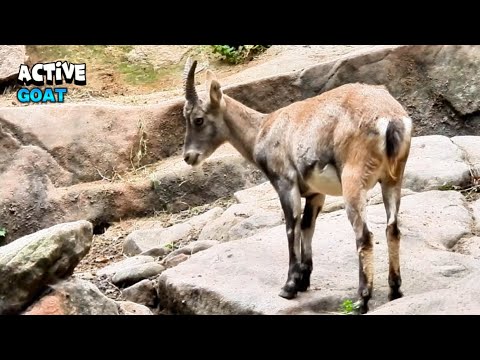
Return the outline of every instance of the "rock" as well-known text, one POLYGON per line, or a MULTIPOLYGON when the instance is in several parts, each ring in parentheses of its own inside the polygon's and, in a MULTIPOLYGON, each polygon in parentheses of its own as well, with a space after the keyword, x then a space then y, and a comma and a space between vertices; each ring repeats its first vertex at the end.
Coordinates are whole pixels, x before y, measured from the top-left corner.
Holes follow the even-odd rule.
POLYGON ((151 262, 149 263, 141 264, 128 267, 122 269, 116 272, 111 281, 118 287, 127 287, 136 283, 140 281, 157 275, 161 273, 165 268, 161 265, 155 262, 151 262))
POLYGON ((164 267, 169 268, 174 267, 190 258, 190 255, 187 255, 182 253, 168 258, 166 258, 161 262, 166 266, 164 267))
MULTIPOLYGON (((36 146, 21 146, 9 132, 3 132, 0 125, 0 172, 5 171, 0 178, 0 216, 9 226, 6 242, 10 242, 21 236, 58 223, 85 219, 96 225, 109 223, 130 217, 139 217, 151 214, 153 210, 166 207, 180 197, 191 207, 216 200, 218 196, 230 195, 241 187, 258 181, 254 171, 243 165, 244 159, 230 164, 216 165, 212 170, 208 160, 204 167, 202 175, 191 175, 192 171, 186 164, 182 171, 172 165, 184 163, 182 157, 174 157, 158 165, 162 170, 156 172, 153 180, 143 180, 132 182, 109 182, 103 181, 72 185, 74 176, 62 168, 50 154, 36 146), (221 186, 214 186, 213 182, 226 178, 227 174, 233 178, 221 182, 221 186), (210 181, 208 189, 202 189, 210 181)), ((231 154, 233 148, 225 146, 212 161, 216 162, 231 161, 231 157, 242 158, 238 153, 231 154)))
POLYGON ((198 238, 200 241, 209 240, 214 240, 222 242, 234 240, 241 238, 246 237, 259 231, 282 223, 283 221, 283 212, 277 204, 278 200, 273 204, 269 201, 257 204, 235 204, 231 206, 218 218, 205 225, 198 238))
POLYGON ((454 136, 451 140, 459 147, 464 151, 465 159, 466 163, 471 166, 472 170, 478 179, 480 179, 480 137, 476 136, 454 136))
POLYGON ((3 224, 8 224, 8 236, 5 243, 11 242, 19 237, 64 221, 51 221, 47 224, 41 220, 49 216, 51 212, 55 211, 51 204, 47 200, 49 191, 55 186, 65 186, 71 184, 71 175, 59 166, 50 154, 44 150, 34 146, 22 146, 13 138, 9 132, 3 129, 0 120, 0 216, 3 224))
POLYGON ((0 82, 11 79, 16 78, 18 74, 20 65, 24 63, 26 59, 26 50, 24 45, 0 45, 0 82))
POLYGON ((243 219, 238 223, 230 228, 228 232, 229 240, 234 240, 248 237, 252 235, 257 234, 266 229, 268 229, 281 224, 284 222, 284 217, 283 212, 279 211, 275 212, 260 211, 255 213, 247 219, 243 219))
POLYGON ((347 83, 359 82, 386 86, 392 94, 408 111, 414 121, 414 136, 429 135, 441 133, 448 136, 461 135, 480 135, 480 117, 476 112, 480 107, 477 84, 480 80, 478 69, 480 65, 480 48, 476 46, 437 45, 431 46, 414 46, 378 46, 344 55, 327 57, 325 61, 319 61, 313 66, 307 66, 301 70, 268 77, 258 77, 252 81, 225 89, 226 94, 262 112, 271 112, 296 101, 305 99, 347 83))
POLYGON ((163 260, 165 261, 179 254, 192 255, 198 252, 203 251, 219 243, 219 241, 211 240, 205 240, 201 241, 194 241, 183 247, 175 250, 168 254, 163 260))
POLYGON ((24 237, 10 244, 0 247, 0 314, 11 314, 20 311, 32 301, 49 285, 72 274, 73 270, 90 249, 92 238, 92 225, 84 220, 79 222, 60 224, 24 237))
MULTIPOLYGON (((176 313, 201 314, 278 314, 321 313, 337 311, 344 300, 355 298, 358 284, 358 259, 355 248, 354 234, 343 210, 319 216, 313 241, 314 265, 311 288, 308 292, 299 294, 297 298, 289 301, 278 296, 281 286, 285 283, 288 264, 288 252, 284 225, 279 226, 249 238, 220 244, 198 254, 187 261, 162 273, 159 279, 160 306, 176 313)), ((480 262, 468 256, 444 250, 444 245, 453 246, 457 240, 465 236, 471 227, 472 219, 464 204, 462 195, 453 191, 431 191, 403 197, 398 225, 403 235, 401 245, 401 262, 404 292, 407 296, 423 293, 450 285, 479 271, 480 262), (437 226, 448 222, 449 227, 437 226)), ((375 288, 371 306, 372 310, 387 302, 388 284, 388 260, 385 236, 386 219, 384 205, 370 205, 367 210, 369 226, 379 244, 375 244, 375 288)))
POLYGON ((418 137, 412 139, 411 150, 406 166, 404 178, 404 186, 415 191, 421 191, 445 188, 451 188, 451 186, 462 186, 468 184, 470 180, 470 173, 468 165, 463 160, 463 155, 461 150, 447 137, 438 135, 418 137))
POLYGON ((114 301, 108 298, 100 292, 97 287, 87 281, 74 278, 62 281, 52 287, 53 291, 43 297, 27 309, 24 313, 26 315, 119 315, 117 306, 114 301))
POLYGON ((153 262, 154 258, 151 256, 147 256, 139 255, 129 258, 127 258, 119 262, 114 263, 103 268, 97 271, 97 276, 103 276, 105 275, 110 277, 119 271, 130 267, 142 264, 153 262))
MULTIPOLYGON (((168 253, 169 249, 167 249, 163 247, 156 247, 151 249, 150 249, 143 252, 139 255, 151 256, 156 257, 161 257, 168 253)), ((132 253, 132 252, 127 246, 127 248, 126 252, 124 249, 124 252, 125 254, 132 253)))
POLYGON ((139 304, 129 301, 117 301, 119 308, 120 315, 153 315, 152 311, 147 307, 143 305, 139 304))
POLYGON ((223 213, 223 208, 217 207, 210 210, 205 213, 191 218, 187 221, 183 223, 177 224, 167 228, 162 228, 141 230, 137 230, 128 235, 123 246, 123 253, 130 256, 142 253, 145 254, 152 250, 155 254, 163 252, 158 249, 162 249, 169 250, 164 246, 168 246, 189 237, 196 237, 197 235, 205 225, 218 217, 223 213))
POLYGON ((248 218, 254 214, 255 210, 252 206, 244 204, 234 204, 227 209, 220 217, 206 224, 200 233, 198 239, 199 241, 210 240, 214 240, 222 242, 231 240, 228 232, 232 227, 244 219, 248 218))
POLYGON ((16 139, 24 145, 38 146, 48 152, 62 168, 72 174, 75 183, 99 180, 104 176, 110 178, 116 173, 123 173, 134 165, 138 167, 145 164, 160 160, 175 153, 183 136, 184 128, 184 121, 175 121, 181 119, 183 102, 179 100, 156 105, 140 106, 125 106, 90 104, 65 104, 59 107, 55 105, 16 107, 4 107, 0 109, 0 124, 8 129, 16 139), (148 137, 148 148, 143 152, 138 146, 148 137), (140 158, 131 155, 140 151, 140 158))
POLYGON ((381 306, 378 310, 372 312, 371 315, 454 315, 480 315, 480 274, 477 273, 450 287, 442 288, 402 298, 381 306))
POLYGON ((480 199, 477 200, 471 204, 471 207, 473 212, 473 216, 475 220, 475 228, 478 233, 480 230, 480 199))
POLYGON ((255 204, 257 203, 261 203, 272 200, 278 200, 278 195, 271 183, 267 181, 259 185, 246 189, 235 192, 234 196, 237 201, 242 204, 251 203, 255 204))
POLYGON ((459 253, 472 256, 476 259, 480 259, 480 237, 478 236, 471 236, 473 237, 469 237, 460 239, 452 250, 459 253))
MULTIPOLYGON (((461 238, 470 233, 473 223, 473 219, 465 205, 464 198, 459 192, 453 191, 429 191, 409 196, 402 198, 399 221, 402 233, 413 238, 425 238, 425 243, 432 248, 447 249, 451 249, 461 238), (432 221, 435 217, 448 219, 448 226, 443 226, 439 228, 438 224, 442 224, 442 222, 436 222, 432 221), (425 237, 422 233, 435 234, 435 236, 425 237), (436 206, 436 209, 431 209, 430 206, 436 206)), ((370 222, 377 220, 371 219, 370 222)))
POLYGON ((156 288, 156 282, 146 279, 122 290, 122 294, 123 298, 129 301, 140 304, 150 307, 154 307, 157 305, 158 299, 156 288))

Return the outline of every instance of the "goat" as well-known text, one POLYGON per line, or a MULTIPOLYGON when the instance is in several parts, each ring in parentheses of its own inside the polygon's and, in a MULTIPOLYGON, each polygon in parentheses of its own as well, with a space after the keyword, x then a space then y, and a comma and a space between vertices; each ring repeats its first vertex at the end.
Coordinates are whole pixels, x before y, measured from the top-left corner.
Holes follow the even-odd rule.
POLYGON ((224 94, 216 77, 209 69, 206 74, 206 96, 200 98, 195 90, 194 78, 197 61, 186 64, 184 76, 185 103, 183 113, 186 120, 186 131, 183 154, 185 162, 194 167, 207 158, 223 143, 229 142, 248 160, 261 169, 278 193, 285 217, 289 256, 288 278, 278 295, 290 300, 300 292, 306 291, 310 285, 310 276, 313 268, 311 243, 317 217, 323 206, 326 195, 343 196, 347 215, 356 236, 356 246, 359 258, 359 310, 361 314, 368 312, 368 302, 372 295, 374 270, 373 255, 373 234, 369 231, 366 221, 366 194, 377 182, 381 183, 383 200, 387 217, 386 233, 389 257, 389 269, 388 282, 390 288, 388 299, 393 300, 402 297, 399 256, 400 242, 400 232, 397 223, 404 170, 410 151, 412 122, 405 110, 384 87, 357 83, 346 84, 311 98, 296 102, 269 114, 260 113, 224 94), (301 211, 301 197, 306 198, 303 217, 301 211))

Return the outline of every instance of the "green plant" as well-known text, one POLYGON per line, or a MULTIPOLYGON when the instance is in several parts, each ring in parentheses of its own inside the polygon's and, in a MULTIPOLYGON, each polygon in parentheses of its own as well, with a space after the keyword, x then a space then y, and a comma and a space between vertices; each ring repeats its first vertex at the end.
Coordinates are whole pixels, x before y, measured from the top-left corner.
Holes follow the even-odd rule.
POLYGON ((352 300, 348 299, 347 299, 343 301, 340 307, 340 312, 345 315, 351 315, 356 314, 358 313, 359 305, 361 305, 357 302, 354 303, 352 300))
POLYGON ((165 247, 166 249, 171 251, 175 250, 179 248, 179 245, 173 242, 169 243, 168 243, 164 245, 164 249, 165 247))
POLYGON ((222 58, 222 59, 231 64, 238 64, 245 61, 250 60, 256 55, 266 50, 271 45, 211 45, 214 54, 219 54, 222 58))
POLYGON ((0 237, 6 237, 7 231, 4 227, 0 227, 0 237))

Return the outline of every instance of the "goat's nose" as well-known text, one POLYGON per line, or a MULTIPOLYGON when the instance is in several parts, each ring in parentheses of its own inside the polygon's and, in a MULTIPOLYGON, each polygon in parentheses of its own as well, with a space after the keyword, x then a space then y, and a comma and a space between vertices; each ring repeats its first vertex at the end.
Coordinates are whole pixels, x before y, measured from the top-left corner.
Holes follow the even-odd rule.
POLYGON ((197 162, 199 155, 199 154, 194 151, 190 151, 184 154, 184 159, 187 164, 191 165, 195 165, 196 161, 197 162))

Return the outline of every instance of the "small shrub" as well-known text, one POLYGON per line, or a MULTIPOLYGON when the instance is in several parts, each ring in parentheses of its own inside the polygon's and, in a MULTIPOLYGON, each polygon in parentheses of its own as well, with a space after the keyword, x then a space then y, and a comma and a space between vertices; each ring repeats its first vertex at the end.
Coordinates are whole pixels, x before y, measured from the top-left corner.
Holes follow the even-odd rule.
POLYGON ((246 61, 250 61, 254 56, 265 51, 271 45, 212 45, 212 49, 214 54, 219 54, 223 60, 231 64, 238 64, 246 61))
POLYGON ((344 300, 340 307, 340 312, 345 315, 350 315, 357 314, 359 309, 359 305, 360 305, 357 301, 355 304, 352 300, 348 299, 346 300, 344 300))

